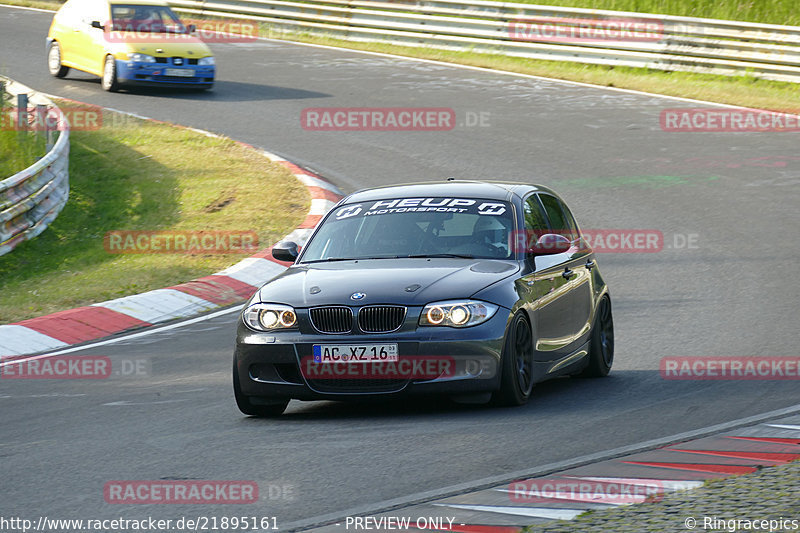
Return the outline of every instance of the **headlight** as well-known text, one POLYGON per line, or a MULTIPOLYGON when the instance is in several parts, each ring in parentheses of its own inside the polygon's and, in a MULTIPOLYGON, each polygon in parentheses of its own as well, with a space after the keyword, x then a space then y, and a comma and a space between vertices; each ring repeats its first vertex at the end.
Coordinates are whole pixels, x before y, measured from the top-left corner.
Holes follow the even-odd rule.
POLYGON ((293 308, 289 306, 278 304, 274 304, 256 303, 246 308, 243 312, 242 317, 246 325, 255 330, 260 331, 265 331, 279 329, 287 329, 295 327, 297 322, 296 314, 293 308))
POLYGON ((155 63, 156 61, 154 57, 149 55, 138 53, 131 53, 127 55, 130 61, 146 63, 155 63))
POLYGON ((209 57, 205 57, 198 60, 198 65, 203 66, 215 65, 215 60, 213 56, 209 57))
POLYGON ((484 322, 491 318, 497 310, 499 306, 479 301, 449 301, 445 302, 436 302, 426 305, 423 310, 419 322, 419 326, 432 326, 465 327, 473 326, 484 322))

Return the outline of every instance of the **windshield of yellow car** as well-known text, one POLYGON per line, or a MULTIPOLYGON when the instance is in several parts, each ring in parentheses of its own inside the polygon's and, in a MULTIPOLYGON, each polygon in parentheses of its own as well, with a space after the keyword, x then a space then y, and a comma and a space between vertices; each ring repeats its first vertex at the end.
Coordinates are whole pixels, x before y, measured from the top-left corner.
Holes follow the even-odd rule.
POLYGON ((186 28, 175 14, 168 6, 146 5, 111 5, 113 31, 124 31, 154 33, 186 33, 186 28))

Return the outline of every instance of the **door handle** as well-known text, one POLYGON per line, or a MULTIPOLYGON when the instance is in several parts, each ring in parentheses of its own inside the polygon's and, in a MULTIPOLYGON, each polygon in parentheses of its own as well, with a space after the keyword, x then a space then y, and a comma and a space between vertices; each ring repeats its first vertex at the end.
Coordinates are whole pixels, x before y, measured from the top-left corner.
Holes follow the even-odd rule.
POLYGON ((564 272, 562 274, 563 277, 568 280, 574 275, 574 272, 573 271, 566 268, 564 272))
POLYGON ((591 271, 596 265, 594 261, 592 260, 588 260, 585 266, 586 266, 587 269, 591 271))

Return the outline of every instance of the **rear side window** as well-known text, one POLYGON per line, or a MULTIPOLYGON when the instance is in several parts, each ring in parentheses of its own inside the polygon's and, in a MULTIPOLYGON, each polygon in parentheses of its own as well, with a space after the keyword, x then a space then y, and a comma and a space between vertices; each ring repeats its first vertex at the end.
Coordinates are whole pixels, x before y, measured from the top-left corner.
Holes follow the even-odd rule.
POLYGON ((82 3, 81 0, 68 0, 57 13, 58 16, 64 23, 77 24, 80 20, 82 3))
POLYGON ((542 231, 547 229, 548 227, 547 219, 540 202, 535 195, 530 195, 524 203, 524 221, 526 231, 534 231, 540 235, 542 231))
POLYGON ((571 240, 575 240, 579 237, 577 226, 573 217, 565 205, 556 198, 550 195, 545 194, 541 194, 540 197, 550 222, 550 227, 556 233, 564 235, 571 240))

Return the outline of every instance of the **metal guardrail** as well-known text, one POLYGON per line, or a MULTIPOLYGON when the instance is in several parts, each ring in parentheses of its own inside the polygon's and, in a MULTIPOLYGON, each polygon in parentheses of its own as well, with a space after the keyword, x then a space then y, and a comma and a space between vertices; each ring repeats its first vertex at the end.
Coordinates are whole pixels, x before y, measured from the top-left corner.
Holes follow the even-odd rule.
POLYGON ((15 125, 22 129, 29 127, 31 123, 36 124, 35 129, 46 137, 48 151, 43 157, 26 169, 0 181, 0 256, 12 251, 21 242, 32 239, 42 233, 61 211, 68 200, 69 191, 68 170, 69 142, 69 125, 62 112, 51 100, 21 84, 7 78, 0 77, 0 85, 4 85, 6 92, 17 96, 17 105, 13 112, 15 125), (36 107, 28 107, 29 101, 36 107))
POLYGON ((313 2, 297 0, 171 0, 171 5, 178 11, 200 15, 244 18, 269 24, 270 31, 311 33, 358 41, 381 42, 403 45, 496 53, 527 58, 729 75, 749 75, 779 81, 800 82, 800 27, 683 17, 476 0, 408 0, 386 1, 362 0, 325 0, 313 2))

